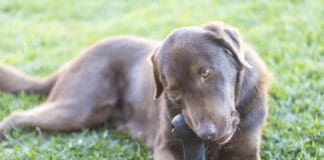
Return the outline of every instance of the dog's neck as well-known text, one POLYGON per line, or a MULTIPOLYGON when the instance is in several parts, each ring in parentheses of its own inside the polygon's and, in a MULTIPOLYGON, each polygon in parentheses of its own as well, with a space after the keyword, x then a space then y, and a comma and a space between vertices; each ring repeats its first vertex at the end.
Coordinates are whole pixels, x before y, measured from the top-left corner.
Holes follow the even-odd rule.
POLYGON ((170 117, 172 117, 172 118, 176 116, 177 114, 181 113, 181 108, 178 106, 177 106, 174 104, 167 98, 166 97, 164 94, 161 98, 164 98, 165 100, 166 105, 168 113, 169 113, 170 117))

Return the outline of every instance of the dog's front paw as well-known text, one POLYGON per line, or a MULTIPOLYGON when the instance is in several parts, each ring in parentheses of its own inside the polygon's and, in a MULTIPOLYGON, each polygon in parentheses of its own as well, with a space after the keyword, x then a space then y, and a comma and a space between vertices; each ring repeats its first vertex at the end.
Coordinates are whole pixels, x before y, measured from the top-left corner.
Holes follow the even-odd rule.
POLYGON ((0 141, 1 143, 4 139, 5 138, 3 133, 0 133, 0 141))
POLYGON ((0 122, 0 141, 1 141, 5 138, 4 133, 5 131, 10 129, 11 127, 11 123, 9 119, 7 118, 6 118, 0 122))
POLYGON ((4 135, 4 130, 2 126, 3 125, 1 121, 0 123, 0 142, 5 138, 4 135))

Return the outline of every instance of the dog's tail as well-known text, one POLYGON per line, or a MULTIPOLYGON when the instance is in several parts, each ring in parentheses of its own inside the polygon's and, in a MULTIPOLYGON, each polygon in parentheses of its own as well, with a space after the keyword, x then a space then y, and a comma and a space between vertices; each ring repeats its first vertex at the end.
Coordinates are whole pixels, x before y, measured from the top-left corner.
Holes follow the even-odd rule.
POLYGON ((47 95, 56 81, 58 76, 59 75, 55 74, 47 78, 42 79, 30 77, 18 71, 13 68, 1 63, 0 64, 0 92, 4 92, 16 94, 20 92, 29 92, 47 95))

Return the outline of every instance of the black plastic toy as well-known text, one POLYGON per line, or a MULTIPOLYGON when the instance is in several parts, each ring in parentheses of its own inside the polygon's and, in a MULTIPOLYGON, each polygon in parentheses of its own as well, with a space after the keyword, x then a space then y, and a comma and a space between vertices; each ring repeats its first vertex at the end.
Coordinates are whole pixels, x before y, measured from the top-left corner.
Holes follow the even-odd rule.
POLYGON ((184 118, 183 114, 180 113, 174 117, 171 123, 172 132, 174 136, 180 140, 181 140, 183 146, 184 152, 184 159, 187 160, 204 160, 206 159, 204 141, 199 138, 188 126, 185 121, 184 118))

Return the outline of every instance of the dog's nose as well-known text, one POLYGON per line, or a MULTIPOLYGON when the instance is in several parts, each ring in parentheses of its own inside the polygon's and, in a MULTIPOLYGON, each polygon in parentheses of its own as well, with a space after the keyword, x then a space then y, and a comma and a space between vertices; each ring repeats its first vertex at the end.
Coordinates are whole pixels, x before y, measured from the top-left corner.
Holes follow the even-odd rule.
POLYGON ((205 140, 211 140, 215 138, 217 133, 217 129, 215 125, 212 123, 205 123, 201 124, 198 128, 198 133, 196 133, 200 136, 199 137, 205 140))

